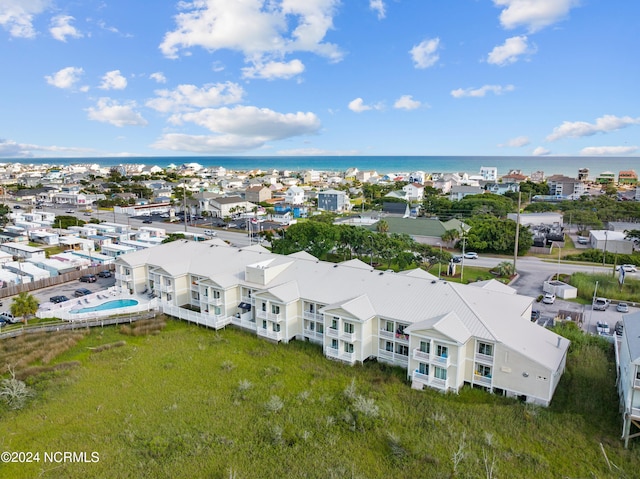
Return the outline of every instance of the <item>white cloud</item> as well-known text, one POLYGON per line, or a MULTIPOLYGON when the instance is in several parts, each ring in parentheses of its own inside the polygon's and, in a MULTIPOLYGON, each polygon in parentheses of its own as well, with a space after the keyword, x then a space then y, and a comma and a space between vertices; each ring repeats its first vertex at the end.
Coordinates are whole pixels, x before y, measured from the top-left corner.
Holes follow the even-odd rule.
POLYGON ((0 157, 7 158, 11 157, 16 158, 28 158, 33 157, 35 152, 39 152, 38 156, 43 156, 42 152, 47 153, 51 153, 52 156, 58 156, 62 153, 69 156, 72 154, 85 155, 93 150, 85 148, 54 146, 43 146, 31 144, 24 144, 18 143, 12 140, 8 140, 0 139, 0 157))
POLYGON ((413 99, 411 95, 404 95, 397 99, 394 104, 394 108, 398 109, 411 110, 419 108, 421 106, 421 102, 413 99))
POLYGON ((127 81, 125 77, 121 75, 120 70, 114 70, 106 73, 102 78, 102 82, 99 88, 106 90, 113 90, 111 89, 120 90, 125 89, 127 85, 127 81))
POLYGON ((155 72, 151 74, 150 73, 149 78, 154 80, 158 83, 162 83, 163 84, 167 82, 167 80, 165 76, 162 72, 155 72))
POLYGON ((507 29, 511 29, 521 26, 526 26, 530 32, 534 32, 559 21, 566 17, 571 9, 579 4, 579 0, 492 0, 497 7, 504 7, 500 15, 500 21, 503 27, 507 29))
POLYGON ((176 115, 172 118, 174 124, 190 122, 208 129, 214 135, 191 135, 176 133, 166 134, 153 144, 153 148, 185 151, 206 152, 244 151, 261 147, 269 141, 280 140, 297 136, 314 134, 318 132, 321 125, 315 114, 302 112, 283 114, 267 109, 261 109, 251 106, 237 106, 233 108, 205 109, 195 112, 176 115))
POLYGON ((78 38, 83 37, 83 34, 70 24, 76 19, 71 16, 63 15, 59 15, 52 18, 51 22, 50 33, 54 39, 64 42, 66 43, 67 37, 78 38))
POLYGON ((543 147, 537 147, 533 150, 532 155, 535 156, 545 156, 550 154, 552 152, 551 151, 543 147))
POLYGON ((349 109, 354 112, 359 113, 369 110, 381 110, 384 106, 380 103, 372 105, 368 105, 364 104, 363 98, 356 98, 349 103, 348 106, 349 109))
POLYGON ((311 52, 338 62, 344 55, 337 46, 324 41, 327 31, 333 28, 333 16, 340 0, 307 0, 303 1, 283 0, 250 0, 239 2, 235 0, 194 0, 180 2, 179 6, 183 11, 175 17, 177 29, 166 33, 160 47, 163 54, 170 58, 177 58, 180 51, 193 47, 201 47, 210 51, 228 49, 242 52, 247 62, 253 63, 259 70, 259 66, 281 61, 286 55, 296 52, 311 52))
POLYGON ((148 123, 139 113, 134 110, 136 106, 136 102, 129 102, 122 104, 109 98, 100 98, 97 103, 96 107, 91 107, 87 109, 89 119, 102 122, 109 123, 117 127, 130 126, 144 126, 148 123))
POLYGON ((80 80, 80 76, 84 73, 83 69, 79 67, 67 67, 60 70, 52 75, 45 76, 47 83, 58 88, 65 89, 69 89, 73 88, 76 83, 80 80))
POLYGON ((500 95, 506 92, 512 91, 516 88, 512 85, 508 85, 504 86, 498 85, 485 85, 479 88, 472 88, 462 89, 462 88, 451 91, 451 95, 455 98, 470 97, 483 97, 490 92, 496 95, 500 95))
POLYGON ((383 0, 370 0, 369 5, 370 9, 371 9, 377 12, 377 15, 378 19, 384 19, 386 15, 385 10, 386 8, 384 3, 383 0))
POLYGON ((433 39, 426 39, 419 44, 414 46, 410 51, 411 56, 415 67, 419 69, 425 69, 434 65, 439 59, 439 55, 437 52, 440 41, 438 37, 433 39))
POLYGON ((0 3, 0 23, 13 37, 30 38, 34 37, 36 33, 32 23, 34 16, 42 13, 52 5, 52 0, 2 0, 0 3))
POLYGON ((580 151, 580 155, 587 156, 607 156, 626 155, 634 153, 639 150, 639 146, 601 146, 597 147, 585 147, 580 151))
POLYGON ((157 97, 146 102, 146 106, 161 112, 175 112, 192 110, 195 108, 202 108, 213 107, 238 103, 243 99, 244 91, 242 87, 235 83, 229 82, 224 83, 208 84, 200 88, 194 85, 187 84, 179 85, 173 90, 157 90, 155 93, 157 97))
POLYGON ((516 137, 509 140, 504 144, 500 144, 497 146, 502 147, 521 147, 526 146, 530 144, 530 141, 528 137, 524 136, 518 136, 520 137, 516 137))
POLYGON ((242 68, 244 78, 258 78, 271 80, 280 78, 283 79, 288 79, 300 74, 305 70, 304 64, 299 59, 295 59, 288 62, 280 62, 272 61, 265 64, 259 63, 254 63, 253 67, 242 68))
POLYGON ((596 119, 594 124, 581 121, 573 122, 564 122, 559 126, 553 129, 553 133, 546 137, 547 141, 553 141, 568 137, 575 138, 594 135, 598 133, 603 133, 618 130, 636 124, 640 124, 640 117, 634 118, 628 116, 622 117, 618 117, 614 115, 605 115, 596 119))
POLYGON ((529 46, 527 37, 523 35, 506 39, 503 45, 497 46, 489 53, 487 60, 488 63, 502 66, 516 62, 521 55, 535 52, 529 46))

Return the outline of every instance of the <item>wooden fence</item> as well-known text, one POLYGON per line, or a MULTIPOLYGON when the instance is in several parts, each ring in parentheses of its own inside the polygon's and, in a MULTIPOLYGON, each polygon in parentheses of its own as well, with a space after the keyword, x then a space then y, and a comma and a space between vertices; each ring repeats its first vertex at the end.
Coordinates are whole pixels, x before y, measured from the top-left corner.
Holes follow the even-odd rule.
POLYGON ((27 283, 15 285, 9 285, 0 289, 0 299, 16 295, 22 292, 30 292, 39 289, 77 280, 82 276, 90 274, 96 275, 101 271, 105 270, 114 271, 115 269, 115 265, 104 265, 102 266, 91 267, 74 271, 27 283))

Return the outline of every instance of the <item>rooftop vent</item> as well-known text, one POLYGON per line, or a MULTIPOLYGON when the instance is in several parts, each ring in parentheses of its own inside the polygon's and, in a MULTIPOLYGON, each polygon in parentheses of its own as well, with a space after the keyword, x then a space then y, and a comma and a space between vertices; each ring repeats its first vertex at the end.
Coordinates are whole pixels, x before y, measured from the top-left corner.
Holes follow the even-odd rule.
POLYGON ((339 266, 336 264, 332 267, 336 268, 339 266))

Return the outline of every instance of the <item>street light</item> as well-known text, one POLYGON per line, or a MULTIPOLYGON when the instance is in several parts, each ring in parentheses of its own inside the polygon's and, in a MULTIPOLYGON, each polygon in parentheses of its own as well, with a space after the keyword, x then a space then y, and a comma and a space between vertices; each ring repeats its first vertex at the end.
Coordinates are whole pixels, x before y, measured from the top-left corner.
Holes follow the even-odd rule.
POLYGON ((436 243, 440 248, 440 256, 438 259, 439 271, 438 278, 440 281, 441 277, 441 270, 442 252, 442 244, 440 243, 436 243))

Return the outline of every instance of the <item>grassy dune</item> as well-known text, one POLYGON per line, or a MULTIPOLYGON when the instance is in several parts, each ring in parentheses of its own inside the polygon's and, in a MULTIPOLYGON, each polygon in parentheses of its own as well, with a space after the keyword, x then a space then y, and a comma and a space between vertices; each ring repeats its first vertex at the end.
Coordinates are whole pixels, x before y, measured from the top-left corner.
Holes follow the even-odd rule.
POLYGON ((218 333, 170 320, 162 332, 146 336, 124 335, 117 328, 94 329, 53 361, 81 365, 45 371, 26 380, 36 393, 21 411, 0 410, 0 450, 41 452, 41 462, 28 464, 0 464, 0 476, 16 478, 48 477, 189 478, 318 478, 461 477, 468 478, 634 477, 640 465, 637 449, 622 450, 611 354, 601 342, 577 341, 555 402, 549 409, 529 406, 469 389, 457 396, 410 389, 402 371, 374 363, 352 368, 324 359, 319 347, 297 342, 286 345, 275 345, 231 328, 218 333), (43 463, 43 451, 98 451, 98 463, 43 463), (607 466, 600 443, 612 464, 607 466))

